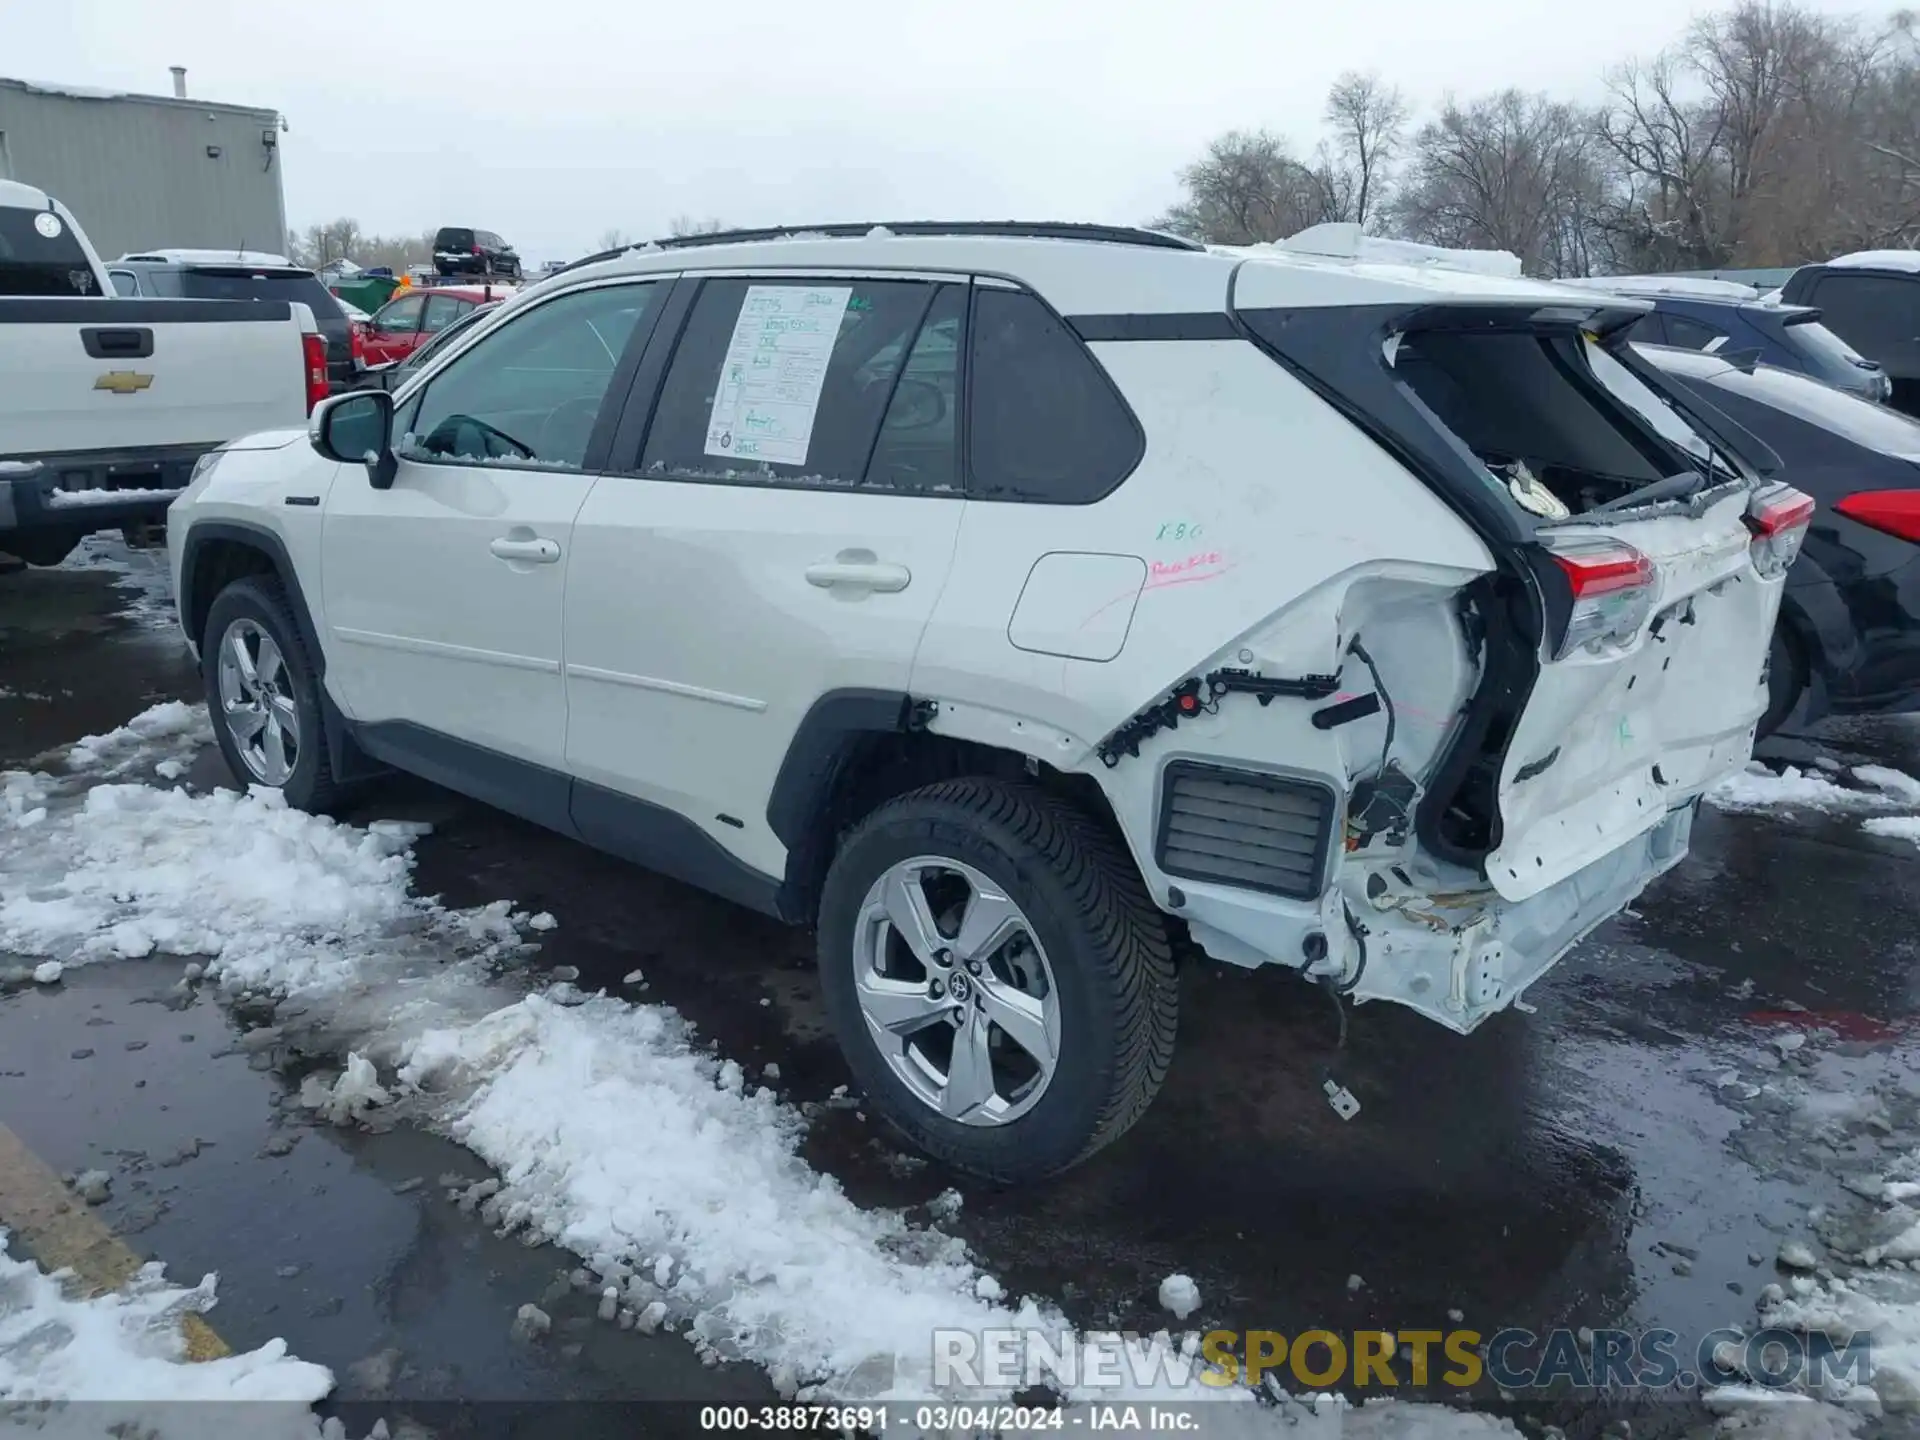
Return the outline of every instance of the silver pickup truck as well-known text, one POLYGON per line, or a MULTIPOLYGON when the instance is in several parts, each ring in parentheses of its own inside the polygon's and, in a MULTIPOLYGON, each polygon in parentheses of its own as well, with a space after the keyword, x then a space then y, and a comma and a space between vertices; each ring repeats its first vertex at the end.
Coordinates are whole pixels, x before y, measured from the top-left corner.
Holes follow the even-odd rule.
POLYGON ((0 551, 33 564, 56 565, 89 532, 119 529, 138 544, 155 535, 200 458, 227 440, 264 429, 298 425, 328 389, 324 343, 309 308, 292 302, 122 299, 113 297, 94 249, 66 207, 32 186, 0 180, 0 551))

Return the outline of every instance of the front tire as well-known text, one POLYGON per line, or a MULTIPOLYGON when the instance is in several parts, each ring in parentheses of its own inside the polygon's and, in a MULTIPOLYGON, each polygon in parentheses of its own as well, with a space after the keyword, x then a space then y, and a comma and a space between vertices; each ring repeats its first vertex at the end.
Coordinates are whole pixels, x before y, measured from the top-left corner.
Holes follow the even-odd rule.
POLYGON ((1031 1182, 1070 1168, 1132 1127, 1160 1088, 1173 1054, 1177 1009, 1176 979, 1166 928, 1123 848, 1080 811, 1036 788, 983 779, 960 779, 926 787, 881 806, 845 840, 827 875, 820 912, 819 957, 826 1008, 850 1067, 869 1102, 920 1149, 963 1172, 1000 1183, 1031 1182))
POLYGON ((212 602, 201 644, 202 671, 212 729, 229 769, 242 784, 279 790, 296 809, 318 813, 333 807, 344 793, 331 772, 323 729, 319 681, 277 581, 261 576, 232 581, 212 602))

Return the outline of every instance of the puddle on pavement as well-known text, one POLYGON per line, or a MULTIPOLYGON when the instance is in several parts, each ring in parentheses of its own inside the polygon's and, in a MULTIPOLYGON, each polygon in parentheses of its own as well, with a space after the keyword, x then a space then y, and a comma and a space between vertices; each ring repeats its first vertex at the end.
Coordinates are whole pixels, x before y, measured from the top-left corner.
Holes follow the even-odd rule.
MULTIPOLYGON (((115 728, 149 705, 174 698, 198 699, 201 686, 191 655, 176 632, 128 614, 130 594, 115 585, 120 573, 109 569, 68 570, 55 568, 0 575, 0 768, 21 765, 51 747, 115 728)), ((155 557, 141 556, 141 564, 157 563, 155 557)))

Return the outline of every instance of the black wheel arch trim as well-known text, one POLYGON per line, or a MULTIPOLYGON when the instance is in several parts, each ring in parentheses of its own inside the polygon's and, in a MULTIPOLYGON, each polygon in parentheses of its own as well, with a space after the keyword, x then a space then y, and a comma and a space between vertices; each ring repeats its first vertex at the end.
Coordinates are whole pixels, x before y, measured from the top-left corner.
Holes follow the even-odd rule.
MULTIPOLYGON (((193 634, 189 621, 200 598, 195 592, 195 569, 200 554, 207 544, 222 540, 259 550, 270 563, 313 670, 332 774, 345 783, 382 772, 383 767, 355 744, 350 723, 329 694, 325 683, 326 657, 294 565, 281 538, 266 527, 232 520, 201 520, 190 525, 182 543, 182 561, 176 609, 181 627, 200 651, 202 637, 193 634)), ((204 597, 209 607, 215 596, 204 597)))
POLYGON ((814 701, 795 731, 770 792, 766 812, 769 827, 790 853, 801 848, 827 805, 841 768, 863 735, 907 731, 914 702, 903 691, 851 688, 827 692, 814 701))
POLYGON ((193 633, 189 621, 200 598, 210 604, 213 596, 201 597, 194 592, 196 564, 201 553, 210 542, 221 541, 240 544, 260 551, 271 563, 318 679, 324 677, 326 659, 294 566, 280 536, 263 526, 227 520, 205 520, 192 523, 182 542, 182 565, 176 607, 179 622, 197 649, 203 638, 193 633))

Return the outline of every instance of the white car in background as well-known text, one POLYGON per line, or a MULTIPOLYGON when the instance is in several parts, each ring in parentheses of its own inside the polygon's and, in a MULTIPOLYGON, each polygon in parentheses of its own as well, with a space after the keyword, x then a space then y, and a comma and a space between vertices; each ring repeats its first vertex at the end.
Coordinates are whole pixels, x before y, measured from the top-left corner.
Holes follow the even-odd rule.
POLYGON ((1617 338, 1645 306, 1400 249, 1380 259, 1349 226, 1235 253, 1108 227, 915 224, 689 238, 582 264, 478 321, 395 392, 334 397, 311 423, 227 447, 175 507, 170 540, 181 622, 200 655, 218 740, 235 775, 318 810, 385 765, 414 772, 817 933, 826 1006, 867 1099, 926 1151, 979 1176, 1024 1181, 1068 1167, 1126 1130, 1154 1096, 1174 1052, 1177 954, 1291 968, 1344 1001, 1393 1000, 1463 1033, 1514 1002, 1561 954, 1683 856, 1701 793, 1747 762, 1781 586, 1812 509, 1804 495, 1764 481, 1617 338))

